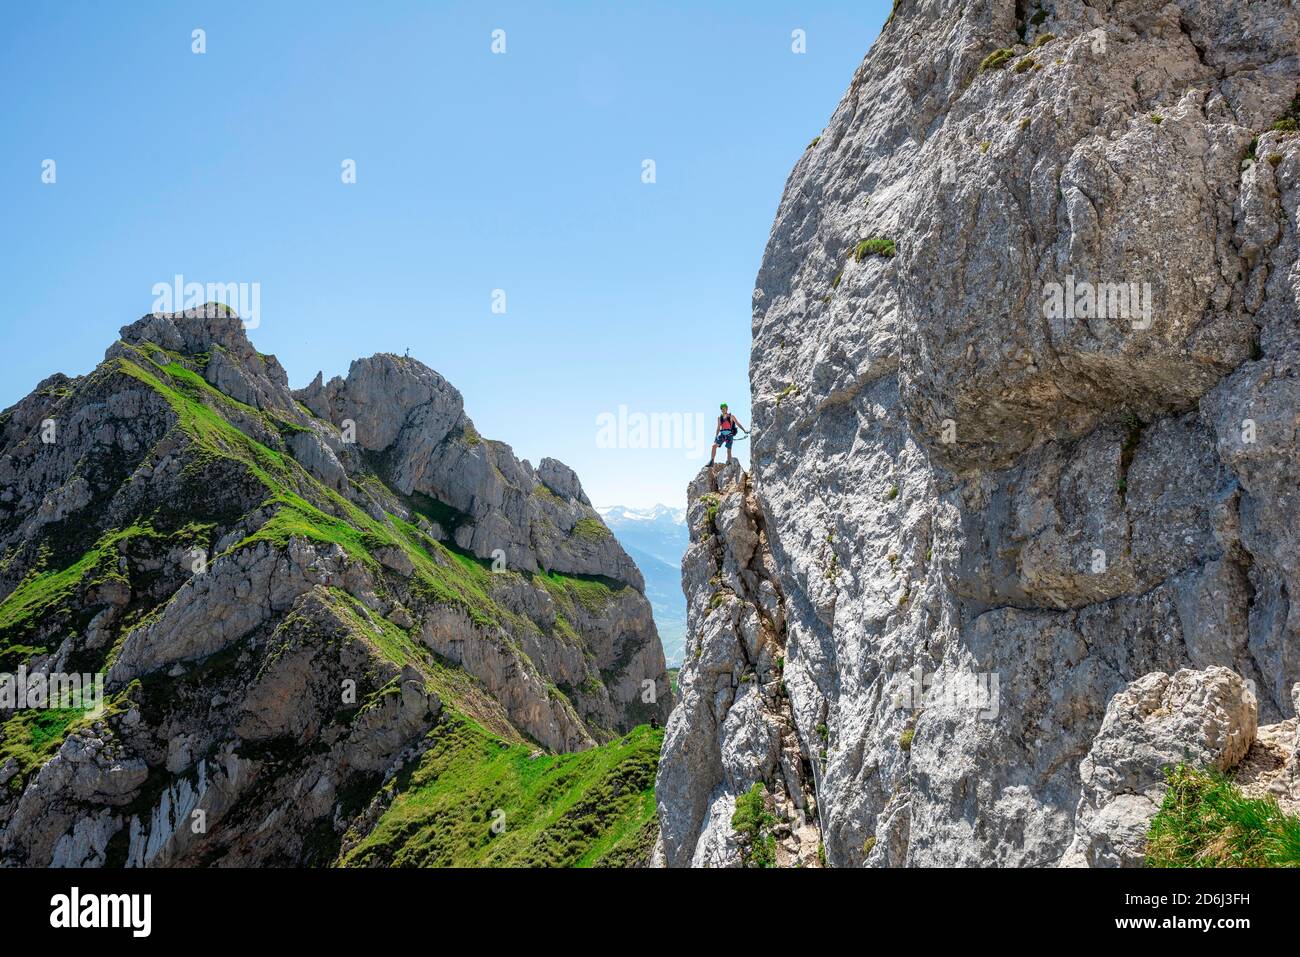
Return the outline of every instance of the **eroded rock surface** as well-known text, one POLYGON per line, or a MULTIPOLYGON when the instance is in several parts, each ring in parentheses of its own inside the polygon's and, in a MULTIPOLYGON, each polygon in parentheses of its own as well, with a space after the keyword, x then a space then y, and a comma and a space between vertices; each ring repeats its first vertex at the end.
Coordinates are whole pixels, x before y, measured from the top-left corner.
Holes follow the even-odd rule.
POLYGON ((716 470, 707 466, 689 486, 687 519, 691 543, 683 562, 683 588, 688 597, 688 640, 679 677, 680 699, 667 724, 656 787, 662 834, 655 861, 666 866, 737 867, 743 862, 732 823, 737 797, 759 783, 772 801, 776 820, 770 836, 776 839, 776 864, 783 866, 817 866, 819 841, 810 752, 796 730, 782 676, 786 652, 784 604, 758 506, 749 479, 737 464, 716 470))

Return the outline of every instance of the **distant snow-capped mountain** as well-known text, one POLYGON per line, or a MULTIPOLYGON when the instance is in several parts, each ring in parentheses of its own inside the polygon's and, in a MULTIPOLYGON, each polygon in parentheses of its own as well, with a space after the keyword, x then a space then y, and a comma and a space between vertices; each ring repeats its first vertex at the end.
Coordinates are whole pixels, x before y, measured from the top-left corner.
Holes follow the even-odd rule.
POLYGON ((685 511, 660 504, 647 509, 638 509, 617 505, 596 508, 599 514, 640 568, 645 578, 647 597, 650 601, 669 667, 681 666, 686 626, 686 604, 681 585, 681 561, 689 542, 685 511))
POLYGON ((676 525, 684 524, 686 513, 684 509, 674 509, 661 503, 648 509, 634 509, 619 505, 603 507, 596 509, 606 521, 627 522, 657 522, 666 520, 676 525))

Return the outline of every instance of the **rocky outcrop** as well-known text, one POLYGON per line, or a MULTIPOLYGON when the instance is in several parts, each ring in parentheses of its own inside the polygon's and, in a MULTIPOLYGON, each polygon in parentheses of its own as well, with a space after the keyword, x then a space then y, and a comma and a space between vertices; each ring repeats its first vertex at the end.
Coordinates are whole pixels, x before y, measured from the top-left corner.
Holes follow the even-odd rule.
MULTIPOLYGON (((1199 671, 1184 669, 1171 674, 1153 672, 1131 683, 1110 700, 1102 725, 1080 769, 1082 792, 1075 818, 1073 841, 1060 864, 1078 867, 1142 867, 1147 861, 1149 829, 1168 792, 1168 772, 1182 765, 1225 775, 1246 798, 1271 798, 1286 814, 1300 811, 1300 740, 1295 717, 1259 727, 1254 689, 1233 672, 1218 666, 1199 671)), ((1300 683, 1292 687, 1293 698, 1300 699, 1300 683)))
POLYGON ((1135 681, 1112 698, 1098 734, 1080 768, 1083 789, 1075 819, 1073 843, 1061 863, 1067 866, 1138 867, 1144 863, 1147 831, 1166 792, 1165 770, 1184 762, 1226 773, 1241 761, 1254 743, 1258 726, 1254 693, 1235 673, 1218 666, 1200 672, 1183 669, 1172 675, 1156 672, 1135 681))
MULTIPOLYGON (((901 0, 822 133, 798 161, 786 186, 756 282, 750 374, 754 413, 753 484, 787 619, 784 680, 800 741, 825 740, 826 761, 815 777, 822 836, 830 865, 1050 866, 1061 862, 1076 839, 1076 810, 1089 797, 1080 774, 1114 695, 1145 674, 1224 666, 1255 685, 1260 719, 1274 724, 1294 714, 1289 691, 1300 676, 1300 543, 1295 539, 1300 393, 1297 287, 1297 11, 1281 0, 1232 5, 1190 0, 1114 4, 901 0)), ((679 740, 708 740, 715 717, 700 715, 679 740)), ((694 821, 699 794, 665 797, 694 821)))
POLYGON ((644 590, 641 573, 604 526, 582 490, 576 474, 560 461, 545 457, 538 469, 516 458, 506 444, 482 438, 464 412, 461 394, 437 373, 411 358, 384 354, 354 361, 346 379, 337 376, 322 386, 321 375, 295 396, 312 412, 354 438, 357 446, 375 457, 377 465, 395 490, 405 495, 424 494, 446 505, 450 511, 447 521, 456 544, 487 560, 499 557, 510 567, 526 571, 551 570, 575 574, 605 575, 644 590))
POLYGON ((786 651, 784 604, 760 512, 749 479, 737 463, 717 471, 707 466, 689 486, 687 519, 691 543, 683 562, 683 588, 688 598, 688 640, 680 675, 680 699, 668 722, 656 784, 661 836, 654 860, 662 866, 741 866, 741 849, 731 823, 738 797, 758 784, 773 803, 776 865, 818 866, 819 837, 814 794, 814 762, 820 760, 798 735, 782 676, 786 651))
POLYGON ((671 697, 662 652, 637 568, 598 518, 572 469, 549 458, 537 469, 473 430, 456 389, 413 358, 379 355, 353 363, 349 376, 292 393, 278 361, 253 349, 238 318, 219 308, 172 315, 151 315, 125 328, 96 371, 80 378, 52 377, 0 419, 0 671, 101 674, 107 697, 94 711, 0 710, 0 865, 119 866, 326 864, 336 860, 345 834, 361 842, 406 784, 426 752, 472 728, 500 744, 568 752, 602 746, 642 724, 666 720, 671 697))

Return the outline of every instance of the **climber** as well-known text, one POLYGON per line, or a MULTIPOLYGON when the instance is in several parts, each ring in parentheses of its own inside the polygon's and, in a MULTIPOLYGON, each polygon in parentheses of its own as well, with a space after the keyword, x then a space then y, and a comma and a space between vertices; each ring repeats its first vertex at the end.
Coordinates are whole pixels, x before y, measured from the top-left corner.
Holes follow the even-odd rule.
POLYGON ((711 450, 710 467, 715 464, 716 452, 720 445, 725 445, 727 450, 727 465, 732 463, 732 442, 738 430, 749 433, 729 411, 727 403, 722 403, 720 407, 721 412, 717 424, 717 433, 711 450))

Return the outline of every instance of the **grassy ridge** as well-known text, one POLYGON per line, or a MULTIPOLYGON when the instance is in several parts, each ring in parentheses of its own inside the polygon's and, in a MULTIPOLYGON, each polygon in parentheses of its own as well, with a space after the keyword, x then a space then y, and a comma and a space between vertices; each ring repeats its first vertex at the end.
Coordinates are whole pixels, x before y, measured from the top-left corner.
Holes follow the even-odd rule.
POLYGON ((607 745, 574 754, 545 755, 526 745, 507 745, 464 717, 452 716, 432 733, 436 740, 417 765, 397 778, 394 799, 372 831, 339 862, 346 866, 597 866, 610 860, 643 860, 648 855, 655 809, 653 785, 663 731, 641 726, 607 745))

